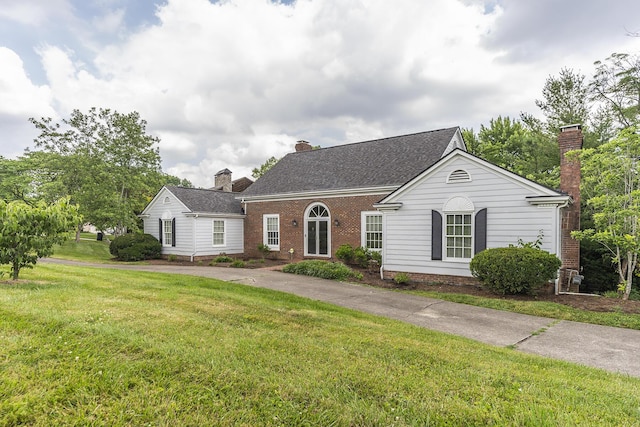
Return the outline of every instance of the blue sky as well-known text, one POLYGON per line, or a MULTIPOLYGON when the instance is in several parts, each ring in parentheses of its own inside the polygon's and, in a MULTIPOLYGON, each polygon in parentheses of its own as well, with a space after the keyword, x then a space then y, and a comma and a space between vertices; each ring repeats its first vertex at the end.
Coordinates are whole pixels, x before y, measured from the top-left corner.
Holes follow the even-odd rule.
POLYGON ((281 156, 292 150, 296 140, 305 139, 316 145, 327 146, 451 126, 478 127, 499 115, 517 117, 524 111, 539 115, 534 99, 540 98, 545 79, 566 67, 591 77, 594 63, 615 52, 640 53, 640 38, 627 35, 640 30, 640 3, 636 0, 486 0, 298 0, 290 3, 265 0, 44 0, 0 0, 0 156, 15 157, 31 146, 35 133, 28 117, 67 118, 73 109, 87 110, 92 106, 110 108, 123 112, 138 111, 148 123, 148 131, 161 138, 160 148, 164 170, 203 186, 211 186, 215 172, 227 167, 239 178, 272 155, 281 156))

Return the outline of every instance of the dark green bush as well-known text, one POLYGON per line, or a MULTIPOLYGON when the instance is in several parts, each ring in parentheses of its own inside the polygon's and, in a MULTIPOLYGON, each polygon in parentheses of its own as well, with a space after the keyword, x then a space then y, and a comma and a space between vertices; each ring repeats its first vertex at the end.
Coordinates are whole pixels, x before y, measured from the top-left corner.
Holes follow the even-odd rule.
POLYGON ((224 263, 230 263, 234 261, 234 259, 226 255, 222 255, 222 254, 218 256, 211 261, 211 264, 224 263))
POLYGON ((242 260, 236 259, 230 265, 230 267, 237 268, 242 268, 246 267, 246 263, 242 260))
POLYGON ((503 294, 531 294, 536 292, 540 286, 555 278, 561 262, 556 256, 545 251, 529 247, 510 247, 506 248, 499 248, 487 249, 475 255, 470 264, 470 269, 474 277, 478 278, 482 284, 486 286, 496 293, 503 294))
POLYGON ((360 280, 363 278, 362 274, 353 270, 341 262, 332 262, 321 260, 307 260, 292 264, 288 264, 283 267, 284 272, 336 280, 345 280, 350 278, 360 280))
POLYGON ((361 267, 365 268, 368 266, 368 262, 370 258, 370 251, 367 249, 361 246, 360 246, 354 249, 354 258, 353 260, 354 264, 358 265, 361 267))
POLYGON ((353 247, 349 244, 343 244, 337 249, 335 254, 337 258, 346 264, 351 264, 353 260, 354 256, 354 251, 353 247))
POLYGON ((116 237, 110 244, 109 249, 111 254, 119 260, 126 261, 135 261, 160 258, 161 254, 161 244, 156 238, 149 234, 133 233, 116 237))

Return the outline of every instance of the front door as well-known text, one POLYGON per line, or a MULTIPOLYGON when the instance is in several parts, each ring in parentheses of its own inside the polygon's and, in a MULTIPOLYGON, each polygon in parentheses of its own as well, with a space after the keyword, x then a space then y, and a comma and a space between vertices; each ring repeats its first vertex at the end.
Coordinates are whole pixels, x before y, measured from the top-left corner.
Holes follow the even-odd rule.
POLYGON ((329 221, 330 219, 328 210, 323 205, 314 205, 308 212, 306 220, 306 239, 305 243, 306 255, 327 256, 329 255, 329 237, 329 221))

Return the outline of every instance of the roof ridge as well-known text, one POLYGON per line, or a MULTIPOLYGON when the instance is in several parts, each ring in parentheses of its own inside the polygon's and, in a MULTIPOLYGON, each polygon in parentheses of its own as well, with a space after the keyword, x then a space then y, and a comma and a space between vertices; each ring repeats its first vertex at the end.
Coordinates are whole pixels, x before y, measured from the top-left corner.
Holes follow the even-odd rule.
POLYGON ((221 193, 232 193, 221 190, 217 190, 212 188, 201 188, 189 187, 170 185, 164 186, 168 188, 173 188, 187 190, 192 190, 203 191, 221 193))
POLYGON ((459 126, 450 127, 437 129, 425 131, 416 132, 400 135, 389 136, 380 138, 367 140, 335 145, 327 147, 321 147, 317 149, 312 150, 308 150, 296 152, 291 152, 287 154, 296 154, 301 153, 316 152, 320 150, 325 150, 335 148, 350 146, 386 140, 391 139, 407 137, 423 134, 433 133, 438 132, 455 129, 459 128, 459 126))

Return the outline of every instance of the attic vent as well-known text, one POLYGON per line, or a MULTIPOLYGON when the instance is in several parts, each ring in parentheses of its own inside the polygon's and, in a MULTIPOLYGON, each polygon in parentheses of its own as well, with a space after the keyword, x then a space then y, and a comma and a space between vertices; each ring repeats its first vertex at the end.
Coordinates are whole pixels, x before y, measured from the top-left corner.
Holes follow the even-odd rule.
POLYGON ((166 196, 163 201, 164 204, 169 204, 170 202, 170 198, 167 196, 166 196))
POLYGON ((447 183, 462 182, 466 182, 471 181, 471 178, 469 174, 464 170, 458 169, 460 170, 455 170, 449 174, 448 178, 447 179, 447 183))

